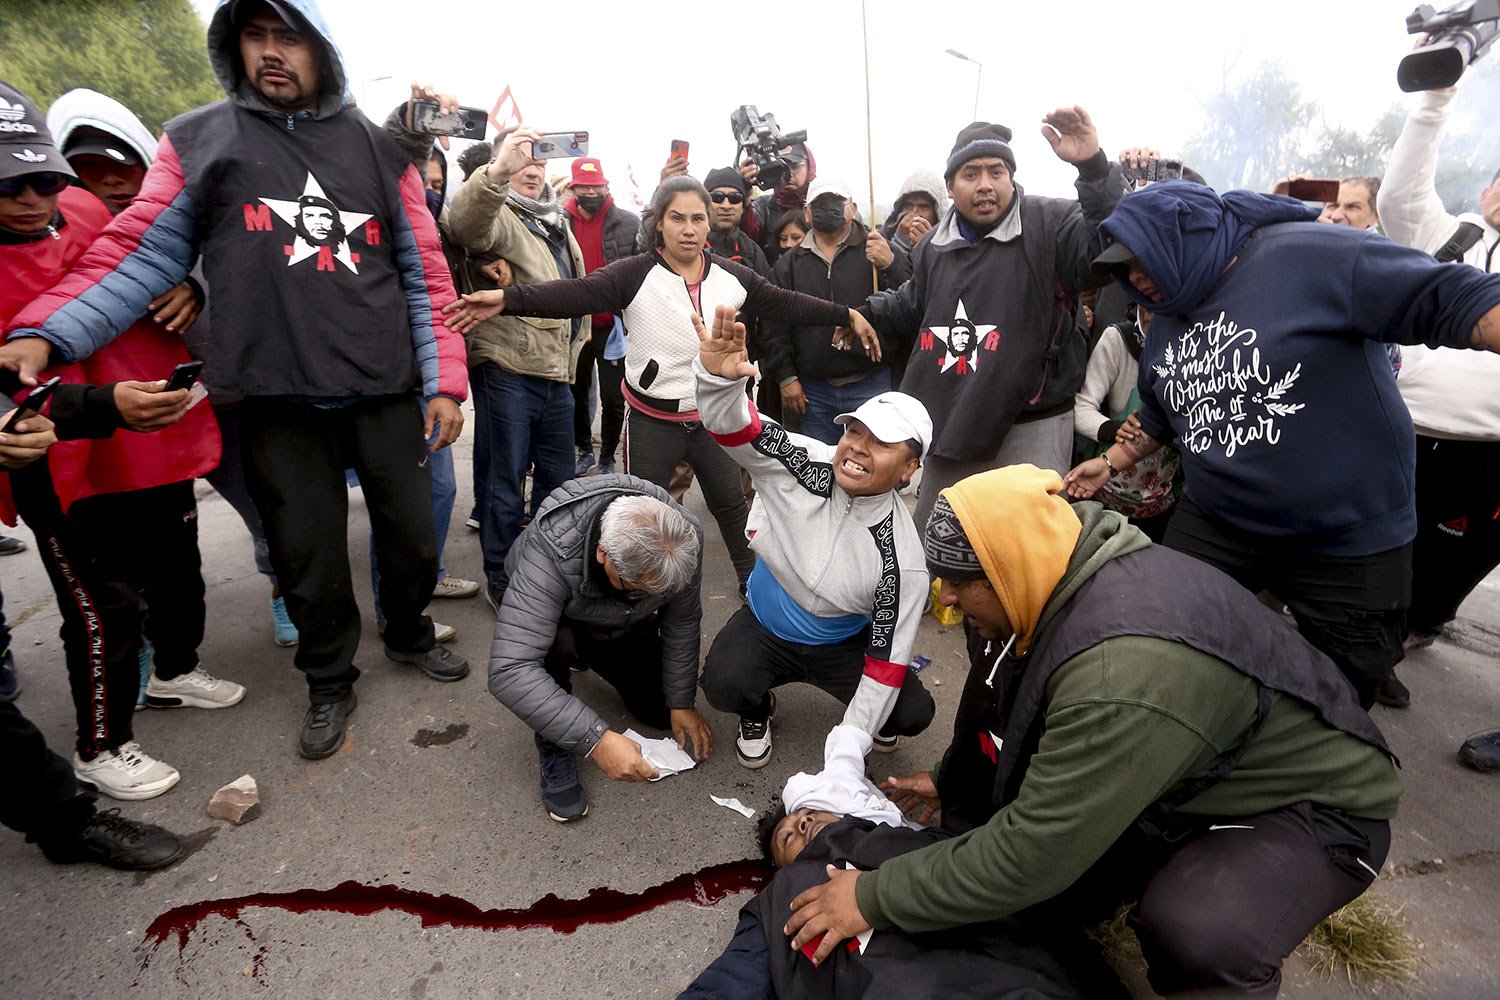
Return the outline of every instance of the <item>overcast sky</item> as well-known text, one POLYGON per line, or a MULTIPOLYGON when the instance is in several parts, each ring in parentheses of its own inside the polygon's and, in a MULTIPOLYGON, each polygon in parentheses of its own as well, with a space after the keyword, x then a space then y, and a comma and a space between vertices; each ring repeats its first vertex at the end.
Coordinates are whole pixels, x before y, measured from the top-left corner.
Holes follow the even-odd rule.
MULTIPOLYGON (((805 127, 822 175, 840 177, 857 192, 864 212, 870 186, 859 0, 819 0, 761 5, 754 23, 744 17, 750 6, 641 0, 546 4, 468 0, 323 0, 321 6, 345 58, 355 96, 378 120, 401 98, 412 77, 433 82, 470 105, 488 108, 509 84, 528 123, 543 131, 585 130, 619 196, 633 177, 647 198, 673 138, 690 141, 692 174, 729 163, 735 151, 728 116, 739 103, 754 103, 788 130, 805 127)), ((1364 131, 1393 102, 1410 102, 1395 86, 1395 66, 1412 43, 1403 26, 1414 0, 1314 0, 1310 3, 1257 5, 1219 0, 1163 5, 1094 2, 1008 3, 952 0, 867 0, 876 201, 889 204, 905 176, 919 167, 940 171, 957 131, 973 118, 977 66, 944 53, 952 47, 983 64, 978 118, 1012 126, 1020 182, 1036 194, 1071 194, 1072 171, 1056 161, 1040 133, 1040 118, 1055 106, 1079 104, 1089 111, 1111 156, 1126 145, 1151 144, 1173 154, 1204 121, 1202 103, 1228 79, 1239 80, 1267 60, 1280 60, 1332 123, 1364 131)), ((207 18, 215 0, 193 0, 207 18)))

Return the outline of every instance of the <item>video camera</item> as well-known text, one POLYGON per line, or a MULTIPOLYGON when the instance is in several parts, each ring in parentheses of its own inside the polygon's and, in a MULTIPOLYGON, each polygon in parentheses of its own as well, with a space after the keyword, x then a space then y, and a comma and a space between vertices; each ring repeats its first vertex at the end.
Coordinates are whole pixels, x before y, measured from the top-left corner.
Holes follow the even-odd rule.
POLYGON ((1429 43, 1404 57, 1398 67, 1397 80, 1401 91, 1412 92, 1445 88, 1456 83, 1469 65, 1482 56, 1500 33, 1500 0, 1467 0, 1440 12, 1425 4, 1418 6, 1406 19, 1408 34, 1426 33, 1432 39, 1429 43))
POLYGON ((731 125, 739 150, 746 153, 759 170, 757 185, 772 189, 786 185, 790 176, 790 166, 782 157, 782 149, 806 143, 807 135, 805 130, 782 134, 773 114, 761 115, 755 106, 741 106, 731 114, 731 125))

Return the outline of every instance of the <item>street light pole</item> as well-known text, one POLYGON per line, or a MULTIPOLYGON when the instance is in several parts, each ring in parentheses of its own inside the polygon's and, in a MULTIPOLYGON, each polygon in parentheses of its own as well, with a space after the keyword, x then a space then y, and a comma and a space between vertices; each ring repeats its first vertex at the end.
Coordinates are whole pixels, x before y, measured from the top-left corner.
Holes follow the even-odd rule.
POLYGON ((947 54, 960 60, 974 64, 977 69, 974 103, 973 120, 978 121, 978 109, 983 67, 982 63, 954 49, 950 48, 945 50, 947 54))

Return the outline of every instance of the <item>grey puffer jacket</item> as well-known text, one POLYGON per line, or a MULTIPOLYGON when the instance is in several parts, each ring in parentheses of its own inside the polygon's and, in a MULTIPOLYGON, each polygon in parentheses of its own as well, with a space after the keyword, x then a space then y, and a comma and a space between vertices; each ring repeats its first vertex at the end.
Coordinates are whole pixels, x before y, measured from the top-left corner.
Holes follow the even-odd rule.
POLYGON ((697 519, 656 485, 628 475, 606 475, 568 481, 553 491, 511 549, 505 564, 510 583, 503 598, 491 648, 488 685, 492 694, 545 740, 586 757, 608 728, 596 712, 557 685, 543 664, 562 622, 602 638, 616 637, 656 616, 661 636, 663 684, 668 708, 692 708, 695 702, 700 650, 702 528, 697 519), (673 594, 625 601, 600 590, 589 570, 594 557, 595 525, 609 502, 630 495, 648 495, 673 507, 692 523, 699 539, 699 565, 688 588, 673 594))

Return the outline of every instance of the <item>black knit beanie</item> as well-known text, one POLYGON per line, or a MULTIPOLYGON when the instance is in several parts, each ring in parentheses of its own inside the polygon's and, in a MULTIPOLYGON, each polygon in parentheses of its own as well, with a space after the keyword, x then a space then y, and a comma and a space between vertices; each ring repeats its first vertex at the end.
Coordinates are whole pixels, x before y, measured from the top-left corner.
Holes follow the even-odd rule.
POLYGON ((929 517, 924 534, 924 554, 927 567, 931 575, 955 582, 983 579, 987 576, 977 554, 946 497, 940 494, 929 517))
POLYGON ((950 181, 959 168, 967 161, 980 157, 999 157, 1006 162, 1012 174, 1016 172, 1016 161, 1009 142, 1012 137, 1012 130, 1004 125, 981 122, 975 122, 960 131, 946 164, 944 179, 950 181))
POLYGON ((732 167, 723 167, 710 170, 704 180, 704 187, 710 192, 719 187, 736 187, 743 196, 748 193, 745 180, 738 170, 732 167))

